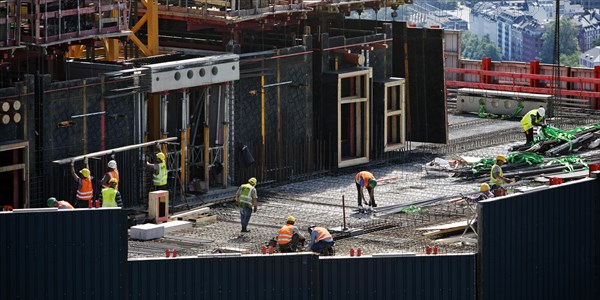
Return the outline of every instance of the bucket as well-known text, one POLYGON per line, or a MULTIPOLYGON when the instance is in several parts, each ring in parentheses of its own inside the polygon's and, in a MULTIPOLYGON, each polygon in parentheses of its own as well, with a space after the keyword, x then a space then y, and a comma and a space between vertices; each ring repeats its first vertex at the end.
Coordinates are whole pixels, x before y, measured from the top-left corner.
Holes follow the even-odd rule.
POLYGON ((550 178, 549 184, 550 186, 554 185, 558 185, 563 183, 563 182, 562 178, 552 177, 554 178, 550 178))

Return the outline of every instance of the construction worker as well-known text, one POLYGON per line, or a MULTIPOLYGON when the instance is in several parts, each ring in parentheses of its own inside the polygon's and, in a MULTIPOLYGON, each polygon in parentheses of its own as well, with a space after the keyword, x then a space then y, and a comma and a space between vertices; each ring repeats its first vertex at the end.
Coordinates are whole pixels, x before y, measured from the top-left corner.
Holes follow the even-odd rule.
POLYGON ((61 200, 62 201, 59 201, 55 198, 54 197, 50 197, 49 199, 48 197, 47 203, 48 207, 55 207, 59 209, 74 209, 74 208, 69 202, 61 200))
POLYGON ((305 238, 300 234, 299 230, 295 225, 295 218, 292 216, 288 216, 287 220, 285 225, 279 229, 277 239, 277 243, 279 248, 279 252, 282 253, 296 252, 298 243, 304 244, 305 238))
POLYGON ((93 198, 93 193, 92 178, 90 175, 90 170, 88 165, 88 161, 87 157, 84 157, 84 163, 85 167, 78 172, 83 176, 81 178, 76 174, 74 166, 75 163, 73 159, 71 162, 71 173, 73 177, 77 183, 77 190, 76 199, 77 199, 75 207, 80 208, 84 208, 89 207, 89 203, 93 198))
POLYGON ((241 185, 238 189, 235 197, 236 203, 240 208, 241 224, 242 227, 241 232, 251 232, 247 228, 252 212, 257 212, 257 192, 255 187, 257 183, 257 179, 253 177, 248 180, 248 183, 241 185))
POLYGON ((490 186, 486 183, 482 183, 480 186, 479 191, 480 189, 480 193, 477 197, 473 198, 468 198, 467 200, 472 203, 474 203, 487 199, 492 198, 495 196, 494 195, 490 190, 490 186))
POLYGON ((358 207, 360 211, 363 207, 362 204, 363 200, 367 204, 363 191, 363 187, 365 187, 369 193, 370 201, 368 205, 372 207, 377 207, 374 197, 374 189, 377 185, 377 181, 372 173, 366 171, 362 171, 355 175, 355 182, 357 190, 358 202, 358 207))
POLYGON ((156 155, 157 162, 153 164, 147 161, 146 162, 146 167, 153 170, 153 186, 157 189, 161 188, 167 184, 167 176, 168 172, 167 167, 165 162, 166 158, 165 154, 159 151, 156 155))
POLYGON ((509 183, 512 181, 507 178, 503 176, 503 172, 502 167, 506 161, 506 157, 502 155, 497 155, 495 164, 491 167, 490 174, 490 179, 489 184, 494 195, 497 196, 503 196, 506 194, 506 190, 501 186, 505 183, 509 183))
POLYGON ((318 227, 314 225, 308 226, 308 231, 310 235, 310 240, 309 244, 306 249, 320 254, 324 254, 329 255, 332 251, 331 247, 335 244, 333 238, 326 228, 322 227, 318 227))
POLYGON ((117 183, 117 179, 111 178, 109 181, 109 188, 103 189, 100 195, 100 199, 102 207, 121 207, 123 206, 122 202, 122 198, 120 192, 116 188, 117 183))
POLYGON ((533 130, 535 126, 540 126, 545 127, 545 110, 542 106, 541 108, 531 110, 524 115, 520 122, 524 131, 526 138, 526 145, 530 145, 533 141, 533 130))
POLYGON ((114 178, 117 182, 115 189, 118 190, 119 174, 117 167, 117 163, 114 159, 114 154, 112 154, 111 157, 112 158, 108 163, 107 165, 108 169, 106 173, 104 175, 101 181, 103 188, 109 188, 109 180, 114 178))
POLYGON ((2 211, 13 211, 13 207, 8 205, 4 205, 2 211))

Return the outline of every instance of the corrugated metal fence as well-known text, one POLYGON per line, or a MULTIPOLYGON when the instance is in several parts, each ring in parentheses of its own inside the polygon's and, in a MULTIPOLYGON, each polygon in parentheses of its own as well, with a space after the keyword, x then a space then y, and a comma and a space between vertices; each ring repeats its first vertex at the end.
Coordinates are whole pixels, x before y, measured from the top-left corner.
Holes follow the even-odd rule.
POLYGON ((479 261, 478 272, 481 299, 597 299, 600 268, 598 254, 598 240, 600 208, 600 179, 574 182, 542 189, 536 192, 515 195, 493 201, 481 202, 479 209, 479 261))
POLYGON ((3 231, 0 235, 0 299, 125 299, 126 286, 127 232, 126 214, 119 209, 103 209, 59 210, 47 207, 47 209, 25 210, 0 213, 0 227, 3 231))

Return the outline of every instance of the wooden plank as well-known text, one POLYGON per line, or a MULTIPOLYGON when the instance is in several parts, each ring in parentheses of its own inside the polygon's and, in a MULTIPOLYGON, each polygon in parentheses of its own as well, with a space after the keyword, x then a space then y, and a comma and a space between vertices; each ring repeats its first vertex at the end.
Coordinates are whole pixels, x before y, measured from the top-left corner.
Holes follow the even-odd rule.
POLYGON ((429 227, 421 228, 417 228, 416 230, 430 231, 437 230, 441 230, 450 229, 463 226, 463 228, 468 225, 466 220, 464 221, 460 221, 452 223, 438 225, 429 227))
POLYGON ((201 207, 203 208, 196 209, 181 213, 173 215, 169 218, 173 218, 173 219, 189 215, 196 214, 200 214, 207 213, 211 210, 210 209, 209 207, 201 207))
POLYGON ((214 250, 218 253, 234 253, 249 254, 250 252, 249 250, 244 248, 226 247, 221 247, 214 250))
POLYGON ((432 236, 442 234, 459 231, 462 231, 469 226, 465 224, 464 226, 461 226, 444 229, 439 230, 429 231, 422 234, 425 236, 432 236))

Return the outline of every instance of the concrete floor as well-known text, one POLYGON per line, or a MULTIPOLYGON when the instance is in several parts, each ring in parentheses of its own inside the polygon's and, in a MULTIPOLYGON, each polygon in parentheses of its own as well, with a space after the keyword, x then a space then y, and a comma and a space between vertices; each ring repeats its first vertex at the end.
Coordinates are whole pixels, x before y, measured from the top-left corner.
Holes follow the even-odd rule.
MULTIPOLYGON (((329 228, 343 226, 342 196, 346 205, 346 225, 351 228, 370 228, 372 232, 336 241, 337 255, 347 255, 350 248, 361 248, 364 254, 383 253, 422 252, 425 246, 439 245, 440 252, 457 253, 476 252, 476 245, 457 243, 448 245, 438 244, 415 229, 431 224, 441 224, 465 220, 467 211, 464 205, 449 203, 446 199, 476 193, 480 183, 488 180, 472 181, 451 177, 449 173, 428 174, 422 166, 436 157, 436 153, 428 153, 420 148, 437 149, 423 144, 416 143, 411 146, 416 150, 405 162, 381 166, 370 170, 381 182, 375 190, 375 197, 379 208, 394 205, 410 205, 416 202, 440 198, 429 206, 427 214, 409 214, 401 213, 382 216, 377 213, 359 214, 352 210, 357 206, 357 194, 353 179, 354 173, 329 176, 267 188, 258 187, 259 207, 257 213, 253 214, 249 224, 250 233, 240 233, 239 210, 231 203, 221 203, 211 207, 211 213, 218 215, 218 222, 168 234, 165 238, 146 242, 130 241, 129 257, 163 256, 165 249, 176 249, 180 255, 191 255, 211 253, 222 247, 232 247, 246 249, 252 253, 259 253, 263 245, 276 236, 278 230, 285 222, 287 215, 293 215, 297 220, 297 225, 304 234, 308 225, 317 225, 329 228)), ((513 131, 519 133, 519 121, 509 121, 481 119, 473 115, 459 115, 449 114, 450 145, 486 133, 513 131)), ((524 143, 522 135, 515 135, 512 141, 494 145, 494 139, 486 140, 487 146, 465 144, 467 150, 437 155, 447 159, 458 156, 469 156, 487 158, 500 154, 507 154, 510 147, 524 143)))

